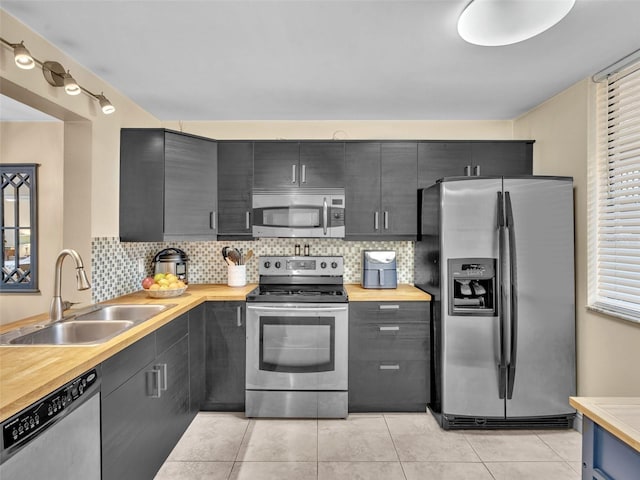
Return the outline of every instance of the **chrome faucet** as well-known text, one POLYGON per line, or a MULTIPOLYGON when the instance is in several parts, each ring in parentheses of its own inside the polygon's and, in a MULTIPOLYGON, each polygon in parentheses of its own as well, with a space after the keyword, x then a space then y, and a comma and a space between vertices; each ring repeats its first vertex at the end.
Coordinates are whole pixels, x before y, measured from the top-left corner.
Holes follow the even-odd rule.
POLYGON ((74 259, 76 266, 77 290, 86 290, 92 287, 91 286, 85 272, 82 260, 79 254, 74 249, 64 249, 59 254, 56 261, 55 270, 54 291, 49 314, 51 322, 62 320, 66 302, 63 302, 61 294, 61 287, 62 265, 65 257, 70 256, 74 259))

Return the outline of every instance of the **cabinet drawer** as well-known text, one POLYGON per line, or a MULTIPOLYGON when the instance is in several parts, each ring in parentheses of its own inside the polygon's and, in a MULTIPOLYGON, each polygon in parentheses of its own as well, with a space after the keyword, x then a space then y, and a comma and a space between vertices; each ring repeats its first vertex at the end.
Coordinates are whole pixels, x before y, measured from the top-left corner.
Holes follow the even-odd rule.
POLYGON ((101 393, 103 398, 105 397, 133 376, 155 358, 155 334, 151 333, 102 363, 102 376, 101 393))
POLYGON ((160 354, 173 345, 183 337, 188 334, 188 313, 185 313, 162 327, 156 331, 156 350, 158 354, 160 354))
POLYGON ((427 360, 429 353, 429 326, 427 322, 398 322, 390 323, 381 322, 377 323, 369 323, 362 325, 350 326, 350 358, 357 360, 427 360))
POLYGON ((428 322, 429 314, 429 306, 428 302, 355 302, 350 304, 349 308, 350 318, 349 316, 350 325, 358 325, 383 322, 397 322, 401 321, 412 322, 428 322))
POLYGON ((428 395, 428 373, 429 365, 427 361, 399 361, 395 362, 351 361, 349 369, 349 411, 422 411, 426 406, 428 395))

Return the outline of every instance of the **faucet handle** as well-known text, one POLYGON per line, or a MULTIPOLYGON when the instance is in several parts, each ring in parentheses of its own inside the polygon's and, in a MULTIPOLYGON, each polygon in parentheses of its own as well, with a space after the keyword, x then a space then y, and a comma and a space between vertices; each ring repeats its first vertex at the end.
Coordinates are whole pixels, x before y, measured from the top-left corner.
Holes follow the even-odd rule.
POLYGON ((74 305, 81 303, 82 302, 72 302, 64 300, 63 299, 62 305, 63 311, 68 310, 74 305))

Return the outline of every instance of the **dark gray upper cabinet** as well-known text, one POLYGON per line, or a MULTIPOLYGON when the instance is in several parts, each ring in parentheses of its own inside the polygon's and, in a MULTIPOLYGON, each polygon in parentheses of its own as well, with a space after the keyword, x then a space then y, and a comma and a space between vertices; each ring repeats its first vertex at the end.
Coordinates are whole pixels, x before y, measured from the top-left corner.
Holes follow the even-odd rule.
POLYGON ((120 237, 122 241, 215 240, 217 231, 217 145, 213 140, 161 129, 121 129, 120 185, 120 237))
POLYGON ((478 166, 480 175, 528 175, 532 174, 533 152, 533 142, 520 141, 514 142, 477 142, 472 144, 472 161, 474 170, 478 166))
POLYGON ((351 239, 368 238, 413 239, 417 233, 417 142, 353 142, 346 145, 346 231, 346 237, 351 239))
POLYGON ((418 188, 424 188, 430 186, 439 179, 445 177, 471 175, 532 175, 533 149, 533 141, 456 141, 446 142, 435 141, 418 143, 418 188))
POLYGON ((300 154, 299 183, 301 187, 336 188, 344 188, 345 152, 345 146, 343 142, 333 142, 329 143, 315 142, 304 142, 300 144, 300 154))
POLYGON ((252 235, 251 220, 253 173, 253 142, 230 142, 220 141, 218 145, 218 235, 226 237, 240 237, 252 235))
POLYGON ((254 142, 254 172, 253 185, 255 189, 305 188, 344 188, 344 142, 297 142, 275 141, 273 142, 254 142))

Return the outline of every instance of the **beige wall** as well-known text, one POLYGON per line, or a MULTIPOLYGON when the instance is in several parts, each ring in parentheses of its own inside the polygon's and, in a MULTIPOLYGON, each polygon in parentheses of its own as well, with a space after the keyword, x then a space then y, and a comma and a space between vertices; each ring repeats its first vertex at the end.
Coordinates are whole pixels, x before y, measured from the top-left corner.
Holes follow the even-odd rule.
POLYGON ((625 395, 640 396, 640 383, 638 379, 638 367, 640 363, 640 326, 603 315, 595 314, 587 310, 588 266, 587 246, 588 236, 587 198, 589 194, 587 172, 590 155, 592 108, 594 101, 594 89, 590 80, 585 79, 514 121, 514 137, 532 138, 536 140, 534 148, 534 173, 573 176, 575 188, 576 288, 578 394, 586 396, 625 395))
POLYGON ((222 140, 231 139, 325 139, 348 140, 373 139, 437 139, 442 140, 513 139, 513 121, 507 121, 259 121, 243 121, 177 122, 163 122, 163 127, 184 132, 222 140))
MULTIPOLYGON (((0 122, 0 163, 40 163, 37 174, 38 186, 38 230, 39 244, 38 253, 40 258, 50 258, 55 256, 62 246, 62 232, 63 206, 62 202, 64 149, 63 141, 64 127, 63 122, 0 122)), ((8 318, 20 318, 37 314, 47 310, 51 299, 53 288, 52 283, 41 279, 53 279, 53 263, 39 261, 40 294, 0 294, 0 317, 3 321, 8 318)))

